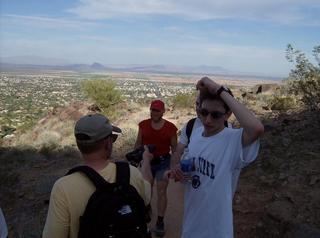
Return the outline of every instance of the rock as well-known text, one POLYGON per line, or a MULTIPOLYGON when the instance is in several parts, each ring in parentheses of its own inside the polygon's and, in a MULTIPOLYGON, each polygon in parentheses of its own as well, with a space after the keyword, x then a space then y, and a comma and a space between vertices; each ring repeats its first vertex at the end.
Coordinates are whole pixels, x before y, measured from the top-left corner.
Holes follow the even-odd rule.
POLYGON ((289 176, 288 175, 284 173, 280 173, 279 178, 281 180, 285 179, 289 176))
POLYGON ((284 238, 320 238, 320 230, 311 226, 307 224, 294 224, 289 227, 289 231, 285 234, 284 238))
POLYGON ((257 90, 256 93, 257 94, 261 93, 262 91, 262 85, 259 85, 257 90))
POLYGON ((279 87, 279 85, 277 84, 261 84, 259 85, 255 85, 252 89, 252 90, 255 94, 264 93, 272 93, 276 91, 279 87))
POLYGON ((320 175, 319 174, 317 175, 311 175, 309 185, 313 185, 317 183, 319 180, 320 182, 320 175))
POLYGON ((272 131, 275 127, 273 125, 269 124, 265 124, 264 127, 264 131, 267 132, 272 131))
POLYGON ((288 147, 291 143, 291 139, 287 137, 283 137, 282 140, 281 138, 283 146, 288 147))
POLYGON ((93 104, 89 106, 88 105, 88 110, 94 112, 101 112, 101 110, 98 105, 94 104, 93 104))
POLYGON ((263 182, 266 181, 267 178, 265 176, 261 176, 260 175, 259 180, 263 182))
POLYGON ((14 138, 16 136, 13 134, 9 134, 11 135, 7 135, 2 138, 6 140, 14 138))
POLYGON ((293 176, 289 176, 288 178, 288 182, 292 184, 296 181, 295 177, 293 176))
POLYGON ((291 203, 287 201, 276 201, 272 203, 271 204, 267 210, 268 215, 269 215, 275 219, 281 221, 287 222, 291 220, 293 215, 293 208, 291 203))
POLYGON ((48 194, 50 193, 53 186, 53 185, 57 179, 57 177, 55 176, 50 175, 50 176, 43 177, 41 181, 35 186, 35 192, 38 194, 48 194))

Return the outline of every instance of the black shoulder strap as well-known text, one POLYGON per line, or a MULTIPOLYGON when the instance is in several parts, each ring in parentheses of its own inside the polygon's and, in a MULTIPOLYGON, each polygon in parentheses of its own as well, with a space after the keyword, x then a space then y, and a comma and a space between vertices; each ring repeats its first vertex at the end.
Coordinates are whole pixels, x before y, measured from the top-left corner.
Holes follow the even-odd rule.
POLYGON ((82 165, 84 166, 79 166, 75 167, 70 170, 69 171, 66 175, 69 175, 76 172, 81 172, 83 173, 90 179, 97 189, 100 188, 102 188, 110 184, 100 175, 100 174, 90 167, 88 166, 82 165))
POLYGON ((228 121, 224 121, 224 126, 227 127, 228 127, 228 121))
POLYGON ((130 170, 129 163, 124 161, 118 161, 114 164, 116 164, 116 183, 125 185, 129 185, 130 183, 130 170))
POLYGON ((189 145, 191 135, 192 133, 193 128, 196 118, 193 118, 189 120, 186 127, 186 134, 188 139, 188 143, 189 145))

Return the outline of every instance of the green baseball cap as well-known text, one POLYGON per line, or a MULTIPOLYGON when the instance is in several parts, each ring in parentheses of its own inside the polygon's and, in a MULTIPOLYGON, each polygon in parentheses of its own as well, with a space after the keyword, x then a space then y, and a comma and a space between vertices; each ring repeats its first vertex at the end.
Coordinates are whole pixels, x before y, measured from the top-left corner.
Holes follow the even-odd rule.
POLYGON ((111 125, 109 119, 105 116, 101 114, 93 114, 91 115, 87 115, 80 118, 76 123, 74 131, 75 136, 77 140, 82 142, 89 143, 95 142, 107 137, 108 136, 112 134, 119 134, 122 132, 120 128, 115 126, 111 125))

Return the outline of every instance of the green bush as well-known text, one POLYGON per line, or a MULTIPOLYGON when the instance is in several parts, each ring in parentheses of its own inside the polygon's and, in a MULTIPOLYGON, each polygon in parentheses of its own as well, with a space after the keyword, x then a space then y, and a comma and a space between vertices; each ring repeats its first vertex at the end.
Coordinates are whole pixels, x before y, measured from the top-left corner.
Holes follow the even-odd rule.
POLYGON ((196 99, 196 92, 192 93, 179 93, 172 98, 172 103, 174 107, 181 108, 194 108, 195 103, 196 99))
POLYGON ((290 43, 287 47, 287 58, 289 62, 295 62, 295 68, 291 70, 291 72, 287 80, 287 83, 291 92, 299 96, 302 102, 311 110, 320 110, 320 45, 314 47, 313 52, 317 65, 312 64, 303 53, 298 50, 294 50, 290 43))
POLYGON ((296 104, 296 100, 294 97, 286 96, 273 96, 269 103, 271 109, 274 110, 286 110, 291 109, 296 107, 297 103, 296 104))
POLYGON ((114 115, 116 105, 122 101, 122 96, 120 91, 115 88, 116 87, 116 83, 115 82, 111 80, 94 79, 92 80, 85 80, 81 82, 81 89, 87 97, 94 101, 105 114, 106 112, 109 117, 115 116, 114 115))

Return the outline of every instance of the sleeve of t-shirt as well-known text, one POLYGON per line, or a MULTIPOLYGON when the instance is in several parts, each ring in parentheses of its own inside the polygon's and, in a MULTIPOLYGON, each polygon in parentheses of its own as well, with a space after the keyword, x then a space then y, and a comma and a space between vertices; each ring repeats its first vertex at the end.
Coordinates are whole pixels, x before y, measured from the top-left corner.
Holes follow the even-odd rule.
POLYGON ((237 137, 237 148, 236 150, 239 156, 235 156, 239 158, 239 160, 234 162, 234 164, 233 168, 236 169, 240 169, 246 166, 252 162, 257 158, 260 146, 260 140, 258 139, 253 142, 249 145, 245 147, 242 146, 242 140, 243 128, 239 129, 238 128, 237 137))
POLYGON ((179 137, 179 143, 184 144, 182 145, 187 145, 188 143, 188 138, 186 132, 186 128, 187 124, 186 124, 182 127, 181 132, 181 133, 179 137))
POLYGON ((136 168, 132 166, 130 166, 130 175, 131 173, 130 180, 130 184, 134 186, 139 194, 143 199, 145 203, 145 205, 148 205, 150 203, 151 199, 151 184, 143 178, 143 177, 140 171, 136 168))
POLYGON ((139 122, 138 126, 141 130, 143 127, 144 121, 140 121, 142 122, 139 122))
POLYGON ((42 236, 44 238, 54 238, 58 237, 61 238, 65 238, 69 237, 69 227, 70 221, 66 198, 65 194, 63 190, 59 185, 58 183, 54 183, 56 184, 54 185, 50 196, 50 200, 48 212, 46 221, 42 236))
POLYGON ((170 127, 171 135, 172 136, 176 135, 178 130, 176 126, 172 123, 170 123, 170 127))

